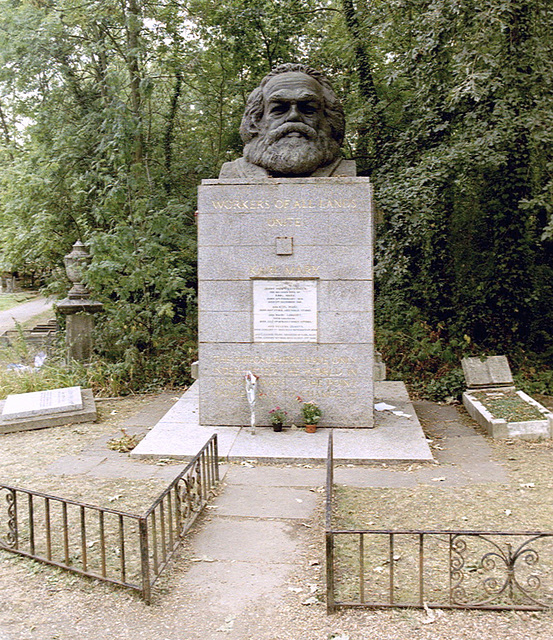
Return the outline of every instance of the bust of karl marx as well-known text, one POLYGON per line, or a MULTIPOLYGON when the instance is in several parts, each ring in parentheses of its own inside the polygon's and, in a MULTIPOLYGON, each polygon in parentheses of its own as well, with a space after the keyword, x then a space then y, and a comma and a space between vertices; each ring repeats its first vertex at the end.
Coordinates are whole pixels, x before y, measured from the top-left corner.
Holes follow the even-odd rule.
POLYGON ((223 164, 219 179, 282 177, 329 176, 355 176, 355 162, 343 159, 339 154, 344 135, 345 122, 343 109, 328 80, 323 74, 304 65, 291 63, 278 66, 262 79, 260 86, 249 95, 239 132, 245 145, 242 158, 223 164))

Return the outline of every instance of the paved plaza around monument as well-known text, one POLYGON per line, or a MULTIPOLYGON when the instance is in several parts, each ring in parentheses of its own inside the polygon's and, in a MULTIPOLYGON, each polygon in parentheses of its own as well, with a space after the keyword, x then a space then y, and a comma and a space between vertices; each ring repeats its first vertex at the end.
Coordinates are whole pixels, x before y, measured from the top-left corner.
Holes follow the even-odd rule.
MULTIPOLYGON (((259 462, 325 462, 327 455, 329 429, 319 428, 315 434, 308 434, 302 429, 288 428, 277 434, 269 427, 256 428, 254 433, 250 427, 207 427, 199 425, 198 410, 198 383, 195 383, 182 397, 133 451, 132 456, 148 458, 171 457, 190 459, 215 432, 218 436, 220 456, 230 461, 234 460, 253 459, 259 462)), ((389 406, 389 410, 375 412, 375 429, 334 429, 334 457, 337 461, 358 463, 396 461, 433 461, 432 455, 416 414, 403 384, 396 382, 377 382, 375 388, 376 400, 389 406)))
MULTIPOLYGON (((413 486, 430 481, 436 474, 435 463, 448 465, 439 469, 444 485, 458 486, 482 482, 503 482, 507 479, 501 465, 491 459, 490 449, 484 438, 473 429, 462 422, 455 407, 419 401, 416 405, 416 414, 433 423, 432 429, 441 442, 444 437, 446 446, 434 451, 433 457, 415 471, 406 472, 384 463, 367 466, 348 463, 338 464, 335 473, 335 483, 363 487, 398 487, 413 486)), ((139 456, 126 455, 107 449, 106 444, 114 435, 102 438, 76 456, 64 456, 45 471, 54 475, 79 475, 104 478, 115 477, 138 479, 159 478, 172 479, 181 469, 181 465, 161 466, 155 463, 163 456, 152 457, 149 464, 139 456)), ((317 465, 300 461, 279 464, 276 460, 271 463, 250 458, 240 458, 230 464, 221 463, 221 477, 226 485, 233 484, 233 478, 238 478, 238 484, 244 483, 244 478, 251 477, 245 484, 252 486, 307 486, 312 488, 324 485, 327 434, 328 430, 320 429, 324 435, 325 453, 317 465)), ((128 434, 142 434, 148 429, 154 430, 181 403, 171 394, 162 394, 155 402, 127 420, 122 426, 128 434)))

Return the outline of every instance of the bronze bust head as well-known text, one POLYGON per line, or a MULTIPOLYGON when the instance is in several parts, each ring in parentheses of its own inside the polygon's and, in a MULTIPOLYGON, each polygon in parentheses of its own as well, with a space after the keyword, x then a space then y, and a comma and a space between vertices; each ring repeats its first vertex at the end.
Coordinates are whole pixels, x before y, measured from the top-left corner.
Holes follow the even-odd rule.
POLYGON ((340 148, 344 137, 345 125, 343 109, 327 78, 321 73, 305 65, 288 63, 277 67, 264 77, 259 86, 249 95, 239 132, 245 145, 243 157, 233 162, 224 163, 219 178, 295 177, 306 176, 355 175, 355 163, 341 159, 340 148))

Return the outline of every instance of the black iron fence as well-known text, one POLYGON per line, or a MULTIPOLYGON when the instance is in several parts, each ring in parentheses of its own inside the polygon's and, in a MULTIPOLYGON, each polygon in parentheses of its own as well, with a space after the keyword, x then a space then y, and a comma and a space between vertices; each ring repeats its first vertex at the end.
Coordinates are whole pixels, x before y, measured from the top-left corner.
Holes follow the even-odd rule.
POLYGON ((219 480, 217 437, 215 434, 145 513, 138 515, 118 510, 90 505, 47 494, 0 484, 0 494, 5 496, 6 512, 0 516, 0 548, 86 576, 130 588, 139 592, 146 602, 150 602, 152 588, 180 544, 183 537, 193 524, 212 494, 219 480))
POLYGON ((553 532, 531 531, 524 532, 425 530, 346 530, 333 527, 334 482, 333 477, 333 441, 331 432, 328 447, 326 493, 326 574, 327 608, 330 613, 340 608, 413 607, 444 608, 540 610, 553 607, 553 532))

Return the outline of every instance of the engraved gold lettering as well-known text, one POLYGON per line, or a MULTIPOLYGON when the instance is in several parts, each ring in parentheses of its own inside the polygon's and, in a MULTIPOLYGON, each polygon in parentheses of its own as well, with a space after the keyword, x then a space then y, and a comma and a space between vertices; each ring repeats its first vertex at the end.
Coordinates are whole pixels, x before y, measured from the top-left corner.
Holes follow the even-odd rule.
POLYGON ((272 227, 279 226, 302 226, 304 221, 300 218, 287 217, 282 219, 278 218, 272 218, 267 221, 268 226, 272 227))
POLYGON ((357 200, 345 198, 341 199, 322 198, 317 201, 301 199, 295 200, 284 199, 268 200, 238 200, 234 199, 218 200, 214 200, 210 203, 215 210, 238 211, 248 212, 258 210, 266 210, 275 209, 279 210, 292 209, 296 210, 315 209, 329 210, 330 209, 356 209, 359 205, 357 200))
POLYGON ((238 211, 243 211, 247 212, 257 210, 272 209, 272 203, 268 201, 256 200, 232 200, 228 200, 212 201, 213 208, 217 210, 238 211))
POLYGON ((319 207, 322 209, 355 209, 357 206, 357 201, 352 199, 340 199, 342 200, 334 199, 328 199, 324 198, 319 200, 319 207))

